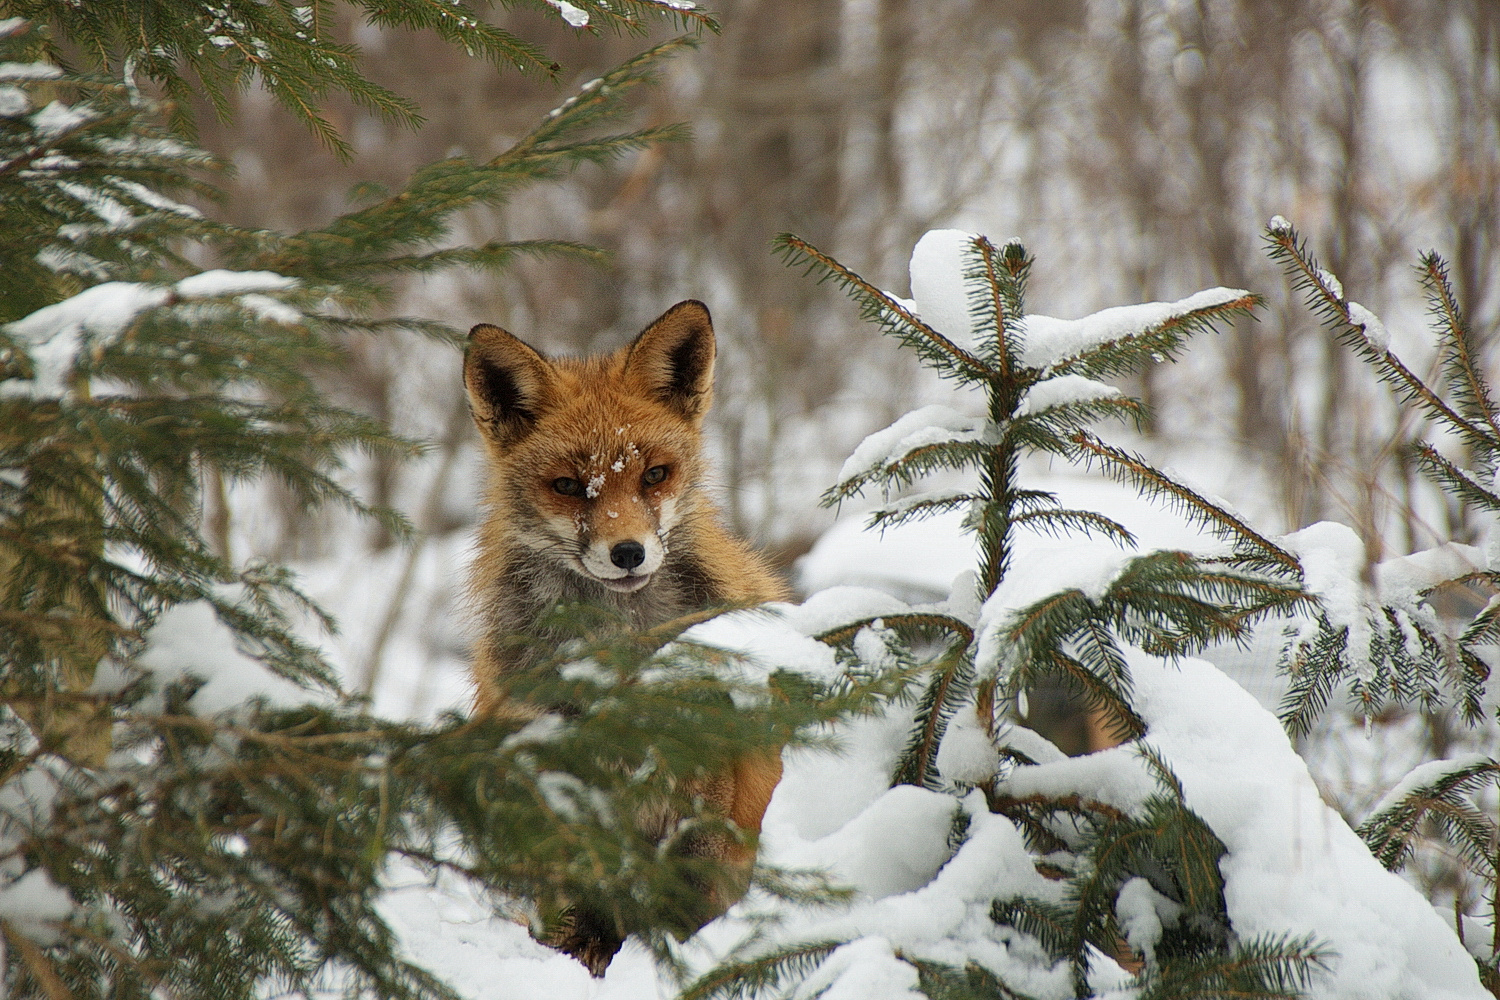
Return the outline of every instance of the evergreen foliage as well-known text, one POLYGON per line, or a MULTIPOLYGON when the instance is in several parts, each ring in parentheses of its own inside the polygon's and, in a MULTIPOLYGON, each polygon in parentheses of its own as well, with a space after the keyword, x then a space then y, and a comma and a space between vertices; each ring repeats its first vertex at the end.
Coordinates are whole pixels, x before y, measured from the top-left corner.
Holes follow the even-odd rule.
MULTIPOLYGON (((1282 660, 1291 682, 1281 712, 1289 732, 1305 735, 1342 688, 1352 715, 1368 720, 1390 710, 1414 707, 1431 714, 1456 711, 1471 728, 1493 727, 1497 715, 1485 701, 1500 634, 1500 582, 1493 534, 1474 555, 1482 564, 1454 577, 1425 579, 1415 593, 1378 585, 1387 566, 1371 567, 1360 607, 1340 617, 1323 610, 1314 629, 1296 637, 1282 660), (1480 610, 1467 614, 1439 613, 1443 595, 1457 588, 1491 597, 1480 610)), ((1500 503, 1494 477, 1500 468, 1500 411, 1482 366, 1475 337, 1458 306, 1445 261, 1433 250, 1420 255, 1415 273, 1429 305, 1430 328, 1437 345, 1434 380, 1413 371, 1393 350, 1390 333, 1370 310, 1347 298, 1339 279, 1321 267, 1291 224, 1278 216, 1265 233, 1268 250, 1325 325, 1389 386, 1407 409, 1424 420, 1431 440, 1410 443, 1423 472, 1470 524, 1493 525, 1500 503)), ((1387 869, 1401 870, 1419 850, 1439 850, 1490 907, 1488 941, 1469 941, 1486 987, 1500 991, 1500 879, 1496 851, 1497 825, 1479 799, 1493 794, 1500 767, 1488 754, 1471 754, 1421 765, 1366 816, 1357 830, 1387 869)), ((1466 938, 1460 895, 1454 906, 1459 937, 1466 938)))
MULTIPOLYGON (((202 173, 215 166, 135 85, 134 72, 157 77, 170 93, 187 86, 177 67, 198 74, 218 97, 255 75, 316 122, 315 99, 334 87, 383 107, 386 95, 352 75, 354 54, 291 30, 322 25, 333 5, 227 4, 218 16, 236 44, 222 47, 203 31, 204 4, 6 4, 53 24, 0 20, 0 686, 0 925, 7 996, 61 998, 314 996, 452 997, 448 987, 402 955, 375 904, 392 869, 456 877, 543 925, 553 900, 589 897, 660 953, 691 925, 705 890, 733 876, 678 846, 688 837, 743 837, 691 795, 694 779, 765 744, 797 744, 812 726, 859 708, 887 681, 833 686, 782 674, 766 685, 733 682, 720 654, 671 640, 687 621, 624 639, 575 611, 579 639, 519 682, 538 703, 568 706, 534 721, 450 719, 434 727, 382 719, 339 694, 333 672, 302 635, 328 623, 279 566, 234 564, 205 540, 200 523, 206 481, 275 477, 308 508, 334 504, 403 528, 396 512, 372 509, 343 484, 341 466, 350 449, 414 454, 421 446, 321 397, 313 379, 341 359, 344 335, 412 330, 455 341, 457 332, 426 320, 371 315, 396 277, 458 266, 498 270, 520 254, 593 251, 553 241, 439 248, 448 220, 465 206, 498 204, 524 186, 674 135, 674 129, 606 131, 628 93, 689 38, 657 46, 582 89, 511 150, 486 163, 444 160, 321 228, 294 233, 244 230, 216 222, 180 198, 213 194, 202 173), (685 818, 661 845, 627 819, 652 810, 685 818), (67 68, 54 55, 76 51, 88 66, 67 68), (276 37, 266 56, 250 40, 276 37)), ((799 898, 828 896, 821 882, 792 872, 763 872, 764 888, 799 898)), ((362 4, 381 23, 423 23, 434 4, 362 4)), ((667 3, 580 4, 626 27, 667 3)), ((501 38, 472 23, 440 32, 510 60, 501 38)))
MULTIPOLYGON (((811 745, 818 727, 895 697, 911 723, 890 780, 955 797, 950 848, 959 849, 977 809, 1014 822, 1055 898, 1012 894, 986 901, 995 933, 1032 944, 1085 997, 1108 958, 1130 970, 1138 998, 1300 996, 1330 957, 1314 939, 1237 933, 1225 902, 1224 843, 1194 810, 1134 704, 1131 653, 1176 657, 1245 637, 1278 614, 1303 616, 1287 647, 1287 728, 1304 734, 1342 687, 1366 719, 1390 704, 1455 709, 1478 723, 1500 620, 1495 600, 1450 634, 1428 600, 1447 583, 1500 590, 1491 564, 1402 601, 1368 600, 1353 617, 1309 593, 1299 556, 1202 492, 1089 430, 1102 419, 1139 420, 1142 403, 1096 380, 1132 374, 1179 353, 1190 336, 1254 310, 1255 296, 1223 289, 1094 325, 1111 333, 1046 347, 1024 310, 1031 259, 1020 244, 965 238, 960 255, 967 327, 951 331, 794 236, 781 238, 786 259, 848 290, 866 317, 945 377, 984 395, 983 416, 923 410, 892 427, 825 495, 829 505, 882 490, 875 526, 966 509, 980 571, 942 603, 850 619, 817 636, 838 649, 845 676, 828 682, 781 670, 761 684, 740 680, 729 655, 679 638, 694 617, 634 636, 580 607, 559 619, 579 636, 513 680, 513 695, 548 710, 531 719, 448 719, 433 727, 387 720, 346 699, 304 632, 325 620, 280 566, 234 564, 202 537, 205 482, 275 477, 307 506, 338 505, 402 530, 400 515, 367 506, 339 476, 351 448, 413 454, 421 447, 318 394, 316 372, 340 361, 344 335, 412 330, 454 340, 443 323, 373 315, 395 279, 459 266, 500 271, 520 255, 595 252, 557 240, 440 247, 454 213, 681 133, 672 127, 613 131, 626 94, 691 37, 661 44, 581 89, 512 149, 485 163, 445 159, 320 228, 289 234, 219 224, 184 200, 212 198, 212 159, 193 146, 181 110, 145 98, 137 75, 181 99, 200 86, 223 114, 234 90, 259 82, 339 153, 349 151, 318 108, 332 92, 414 125, 417 109, 359 74, 357 49, 329 40, 334 3, 6 0, 0 22, 0 891, 4 986, 16 997, 248 997, 268 994, 452 997, 447 986, 401 954, 375 903, 393 869, 461 879, 544 932, 581 900, 682 972, 673 940, 699 925, 704 899, 738 877, 688 847, 745 834, 703 807, 694 785, 759 747, 811 745), (1025 730, 1027 693, 1051 685, 1074 692, 1119 740, 1132 741, 1157 790, 1127 809, 1082 790, 1016 793, 1006 784, 1051 747, 1025 730), (1218 552, 1140 551, 1124 525, 1023 484, 1023 461, 1038 455, 1099 469, 1180 511, 1223 540, 1218 552), (1106 572, 1047 593, 1010 589, 1018 531, 1099 536, 1123 548, 1106 572), (945 774, 939 757, 961 712, 977 721, 1000 763, 988 778, 945 774), (961 489, 907 492, 933 475, 966 477, 961 489), (638 820, 682 816, 661 840, 638 820)), ((1433 483, 1477 515, 1500 513, 1500 418, 1440 257, 1425 255, 1419 269, 1443 350, 1440 381, 1432 385, 1392 355, 1382 328, 1278 221, 1267 238, 1317 313, 1419 413, 1463 447, 1417 446, 1433 483)), ((1385 866, 1400 869, 1435 831, 1496 900, 1496 825, 1481 806, 1500 764, 1482 755, 1420 768, 1367 817, 1359 832, 1385 866)), ((351 3, 374 24, 428 29, 488 60, 548 76, 560 71, 541 50, 483 21, 467 1, 351 3)), ((686 986, 685 999, 794 992, 845 944, 820 938, 736 959, 686 986)), ((525 5, 632 32, 652 14, 712 29, 710 18, 671 0, 527 0, 525 5)), ((988 968, 896 953, 927 997, 1026 998, 988 968)), ((758 869, 758 888, 801 903, 839 897, 815 875, 758 869)), ((1479 964, 1487 985, 1500 988, 1496 938, 1479 964)))
MULTIPOLYGON (((1180 552, 1148 552, 1128 560, 1098 596, 1073 589, 1044 597, 1001 622, 986 620, 991 637, 961 621, 947 625, 972 662, 979 703, 991 708, 1046 680, 1059 680, 1106 714, 1121 733, 1141 734, 1129 706, 1129 677, 1116 643, 1123 639, 1156 654, 1189 654, 1213 642, 1243 638, 1252 623, 1305 602, 1298 560, 1228 511, 1135 456, 1096 440, 1086 427, 1105 417, 1135 421, 1141 402, 1096 382, 1059 401, 1033 407, 1031 393, 1066 380, 1102 374, 1128 374, 1176 354, 1191 334, 1250 311, 1257 300, 1246 292, 1226 292, 1203 304, 1194 303, 1111 338, 1042 362, 1027 361, 1024 286, 1033 262, 1018 242, 997 247, 981 236, 972 240, 963 271, 974 343, 958 344, 839 263, 793 235, 781 241, 787 261, 840 284, 860 305, 863 312, 944 376, 985 391, 987 417, 943 426, 944 434, 893 435, 893 448, 864 467, 851 470, 825 494, 824 504, 835 505, 879 484, 887 496, 940 469, 976 473, 977 488, 898 499, 875 511, 871 525, 898 524, 967 505, 967 525, 977 536, 980 565, 975 597, 982 604, 996 592, 1008 571, 1015 532, 1021 529, 1051 533, 1085 532, 1132 544, 1128 529, 1096 512, 1064 509, 1053 494, 1019 485, 1020 461, 1038 453, 1085 465, 1095 463, 1148 494, 1163 495, 1230 542, 1230 552, 1208 561, 1180 552)), ((892 628, 930 627, 943 619, 925 611, 917 616, 882 616, 892 628)), ((852 633, 842 630, 828 638, 847 639, 852 633)))
MULTIPOLYGON (((1254 295, 1220 289, 1168 307, 1140 307, 1092 328, 1110 331, 1049 351, 1025 318, 1025 286, 1033 262, 1019 242, 997 246, 982 236, 964 237, 949 268, 962 272, 971 337, 932 322, 798 237, 782 236, 785 259, 843 287, 872 321, 945 377, 984 393, 985 415, 970 419, 938 407, 918 411, 864 443, 824 499, 834 505, 878 486, 887 500, 870 521, 884 526, 964 507, 979 550, 978 579, 960 580, 947 603, 859 619, 822 634, 855 664, 879 661, 926 669, 928 676, 911 708, 911 737, 891 779, 965 797, 977 788, 986 809, 1009 818, 1026 837, 1037 873, 1067 886, 1059 901, 1028 897, 996 898, 989 913, 997 928, 1029 938, 1070 971, 1075 996, 1094 995, 1089 976, 1107 954, 1133 968, 1140 997, 1298 997, 1317 973, 1325 954, 1310 941, 1236 935, 1227 917, 1218 863, 1225 846, 1187 805, 1171 768, 1143 741, 1138 748, 1160 791, 1131 810, 1077 792, 1011 794, 1005 776, 1035 764, 1027 750, 1041 738, 1019 739, 1027 690, 1056 683, 1077 694, 1123 739, 1141 739, 1147 728, 1133 708, 1127 645, 1170 657, 1245 637, 1251 625, 1308 603, 1297 559, 1224 508, 1136 456, 1098 440, 1086 428, 1102 418, 1137 420, 1142 404, 1093 378, 1129 374, 1180 351, 1188 336, 1254 309, 1254 295), (1209 558, 1169 550, 1124 554, 1107 578, 1049 593, 1007 592, 1017 531, 1093 533, 1127 547, 1135 541, 1126 528, 1093 511, 1065 509, 1054 495, 1021 484, 1022 459, 1039 453, 1104 470, 1174 503, 1226 540, 1222 552, 1209 558), (972 712, 1004 763, 993 777, 976 781, 944 777, 938 761, 945 733, 960 710, 972 712), (1162 901, 1159 937, 1127 939, 1126 890, 1162 901), (938 493, 898 494, 935 472, 965 472, 973 484, 938 493)), ((725 966, 689 987, 686 997, 753 995, 746 983, 787 988, 813 975, 830 947, 825 942, 771 951, 725 966)), ((917 988, 932 998, 1020 998, 1026 993, 979 965, 957 968, 896 952, 916 970, 917 988)), ((914 284, 923 247, 913 257, 914 284)))
MULTIPOLYGON (((1459 310, 1443 259, 1433 251, 1422 255, 1416 271, 1429 303, 1432 329, 1438 341, 1442 380, 1434 385, 1407 367, 1390 348, 1389 335, 1380 320, 1358 303, 1349 301, 1336 277, 1320 267, 1292 226, 1279 218, 1267 232, 1268 249, 1325 324, 1390 386, 1404 404, 1424 417, 1436 432, 1451 434, 1468 454, 1467 468, 1426 441, 1414 444, 1422 469, 1437 486, 1474 517, 1500 514, 1500 496, 1491 482, 1500 463, 1500 419, 1470 331, 1459 310)), ((1424 600, 1447 585, 1476 586, 1490 594, 1500 588, 1500 575, 1490 565, 1462 577, 1433 584, 1420 595, 1424 601, 1407 606, 1370 607, 1365 622, 1334 622, 1324 615, 1317 633, 1293 648, 1286 667, 1294 680, 1282 712, 1292 733, 1303 733, 1340 684, 1348 684, 1352 708, 1367 718, 1389 705, 1456 706, 1466 721, 1474 724, 1487 714, 1482 699, 1491 668, 1482 653, 1500 637, 1500 610, 1493 601, 1470 619, 1453 643, 1446 643, 1435 610, 1424 600)))
MULTIPOLYGON (((205 95, 221 118, 229 119, 231 96, 252 86, 263 87, 341 157, 350 158, 352 150, 321 110, 330 94, 341 94, 388 119, 415 128, 421 125, 420 111, 411 101, 367 79, 361 71, 359 47, 333 39, 334 22, 341 7, 353 8, 355 16, 375 26, 430 32, 497 66, 557 80, 563 67, 536 45, 488 21, 472 0, 366 0, 257 3, 240 0, 91 0, 86 4, 49 0, 5 0, 0 13, 50 25, 82 53, 85 63, 130 81, 138 74, 157 83, 174 104, 174 125, 191 131, 186 111, 195 95, 205 95)), ((641 33, 664 17, 684 27, 717 29, 714 19, 686 4, 654 0, 577 0, 570 23, 590 30, 641 33)), ((504 7, 528 7, 556 14, 561 9, 542 0, 509 0, 504 7)), ((62 63, 63 47, 48 43, 47 56, 62 63)))

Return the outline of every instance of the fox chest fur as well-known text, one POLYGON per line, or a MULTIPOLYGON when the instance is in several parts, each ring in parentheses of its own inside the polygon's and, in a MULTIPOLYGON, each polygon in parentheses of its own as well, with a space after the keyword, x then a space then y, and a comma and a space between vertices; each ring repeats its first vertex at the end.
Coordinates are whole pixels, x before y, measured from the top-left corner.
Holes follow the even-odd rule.
POLYGON ((474 327, 463 373, 472 411, 489 454, 486 512, 471 580, 471 599, 484 631, 475 650, 476 701, 481 709, 496 709, 505 674, 546 654, 560 638, 545 623, 557 605, 581 601, 613 613, 631 627, 646 628, 701 609, 758 603, 783 597, 785 589, 746 545, 725 531, 703 485, 702 422, 711 401, 715 345, 709 313, 701 303, 686 301, 672 308, 631 343, 610 355, 548 359, 514 336, 492 325, 474 327))

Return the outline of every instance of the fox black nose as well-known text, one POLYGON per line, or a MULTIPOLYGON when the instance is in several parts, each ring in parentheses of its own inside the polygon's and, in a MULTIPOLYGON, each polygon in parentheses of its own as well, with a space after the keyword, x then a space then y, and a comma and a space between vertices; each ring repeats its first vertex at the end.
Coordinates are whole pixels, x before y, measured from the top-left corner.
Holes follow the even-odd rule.
POLYGON ((645 550, 643 545, 636 541, 630 540, 620 542, 614 545, 610 552, 611 562, 617 567, 628 570, 636 568, 645 561, 645 550))

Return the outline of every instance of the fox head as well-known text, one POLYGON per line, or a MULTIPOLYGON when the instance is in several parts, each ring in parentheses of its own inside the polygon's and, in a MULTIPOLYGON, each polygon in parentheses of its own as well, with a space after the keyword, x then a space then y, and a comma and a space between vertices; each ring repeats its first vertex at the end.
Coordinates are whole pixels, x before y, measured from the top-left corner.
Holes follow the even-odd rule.
POLYGON ((492 460, 492 500, 505 514, 508 537, 536 554, 556 562, 611 591, 629 593, 645 587, 666 561, 671 530, 694 511, 701 468, 701 424, 711 402, 715 346, 710 314, 702 303, 690 300, 674 305, 630 344, 611 354, 583 358, 548 358, 500 327, 480 323, 472 329, 463 369, 471 411, 492 460))

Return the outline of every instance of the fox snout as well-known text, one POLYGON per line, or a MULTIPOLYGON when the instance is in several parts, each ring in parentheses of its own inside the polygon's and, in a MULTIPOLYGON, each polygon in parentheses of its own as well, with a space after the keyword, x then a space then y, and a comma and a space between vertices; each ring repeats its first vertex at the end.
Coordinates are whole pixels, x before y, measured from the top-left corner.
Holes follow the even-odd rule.
POLYGON ((623 592, 632 592, 644 586, 665 561, 666 549, 655 532, 648 533, 642 524, 637 531, 603 537, 597 536, 584 542, 580 559, 581 567, 585 574, 602 584, 608 589, 623 592))
POLYGON ((631 540, 617 543, 610 550, 611 561, 615 566, 628 571, 639 567, 645 560, 646 555, 645 548, 642 544, 636 541, 631 540))

